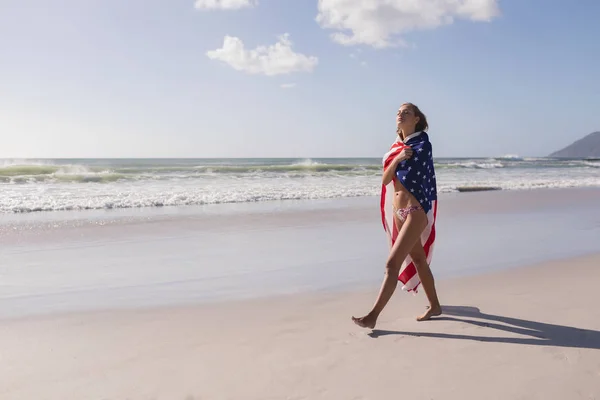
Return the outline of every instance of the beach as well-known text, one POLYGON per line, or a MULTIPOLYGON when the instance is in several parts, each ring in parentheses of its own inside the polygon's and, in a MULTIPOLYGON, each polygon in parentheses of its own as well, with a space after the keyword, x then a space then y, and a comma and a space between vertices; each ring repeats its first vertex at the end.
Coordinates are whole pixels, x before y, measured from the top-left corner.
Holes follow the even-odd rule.
POLYGON ((600 392, 600 313, 597 307, 598 255, 544 264, 522 269, 440 283, 440 290, 447 314, 435 321, 417 323, 413 317, 423 309, 423 299, 398 296, 392 300, 375 331, 363 330, 351 324, 350 315, 365 310, 374 298, 373 290, 235 302, 219 305, 85 313, 3 322, 0 337, 4 347, 0 391, 2 399, 378 399, 398 396, 422 399, 597 399, 600 392))
POLYGON ((486 0, 351 0, 277 1, 249 0, 0 2, 0 389, 2 400, 600 400, 600 153, 599 100, 600 2, 544 2, 486 0))
POLYGON ((373 331, 354 326, 350 316, 365 314, 373 303, 382 278, 387 249, 376 196, 167 207, 4 214, 0 223, 0 344, 0 399, 376 399, 399 396, 417 399, 600 399, 600 315, 596 285, 600 278, 600 188, 567 189, 506 190, 474 193, 441 193, 439 200, 438 237, 432 263, 445 315, 429 322, 414 321, 427 305, 423 292, 413 295, 398 290, 373 331))

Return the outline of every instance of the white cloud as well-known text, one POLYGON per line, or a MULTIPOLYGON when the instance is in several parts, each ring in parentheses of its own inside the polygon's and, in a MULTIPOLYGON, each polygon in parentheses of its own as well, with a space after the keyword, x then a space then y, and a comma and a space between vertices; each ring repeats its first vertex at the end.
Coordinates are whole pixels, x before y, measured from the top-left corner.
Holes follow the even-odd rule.
POLYGON ((195 4, 195 8, 205 10, 214 10, 218 9, 227 10, 236 10, 244 8, 253 7, 257 5, 257 0, 196 0, 195 4))
POLYGON ((268 46, 260 46, 252 50, 245 49, 244 43, 238 37, 225 36, 223 47, 206 53, 210 59, 222 61, 238 71, 243 71, 250 74, 262 74, 268 76, 287 74, 295 72, 312 72, 318 63, 318 58, 314 56, 307 56, 293 51, 291 42, 287 33, 279 37, 278 43, 268 46))
POLYGON ((378 48, 407 44, 397 36, 415 30, 430 29, 453 23, 455 18, 460 18, 475 21, 484 21, 488 22, 500 15, 498 0, 319 0, 317 20, 321 27, 336 30, 331 36, 334 41, 344 45, 353 45, 364 44, 378 48))
POLYGON ((280 85, 280 87, 283 89, 291 89, 296 87, 296 83, 285 83, 280 85))

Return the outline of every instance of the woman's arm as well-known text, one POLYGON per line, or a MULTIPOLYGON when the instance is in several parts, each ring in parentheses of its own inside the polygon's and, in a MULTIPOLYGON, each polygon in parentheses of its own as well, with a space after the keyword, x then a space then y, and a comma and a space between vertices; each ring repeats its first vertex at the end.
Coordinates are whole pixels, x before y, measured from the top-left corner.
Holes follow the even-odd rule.
POLYGON ((390 164, 386 170, 384 171, 382 179, 382 183, 385 187, 386 186, 392 181, 395 175, 395 172, 399 162, 401 161, 396 157, 390 164))

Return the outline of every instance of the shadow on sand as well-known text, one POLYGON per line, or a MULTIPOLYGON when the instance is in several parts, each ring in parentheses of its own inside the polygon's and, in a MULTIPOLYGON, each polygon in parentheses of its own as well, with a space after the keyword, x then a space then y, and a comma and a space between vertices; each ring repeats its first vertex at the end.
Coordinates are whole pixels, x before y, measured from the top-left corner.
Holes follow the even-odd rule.
POLYGON ((390 335, 399 335, 450 339, 469 340, 485 342, 564 347, 596 349, 600 349, 600 331, 591 330, 552 324, 482 313, 477 307, 463 306, 443 306, 443 316, 431 319, 430 323, 434 321, 454 321, 516 334, 523 335, 528 337, 505 337, 479 336, 426 332, 414 332, 381 330, 375 329, 368 335, 374 338, 390 335))

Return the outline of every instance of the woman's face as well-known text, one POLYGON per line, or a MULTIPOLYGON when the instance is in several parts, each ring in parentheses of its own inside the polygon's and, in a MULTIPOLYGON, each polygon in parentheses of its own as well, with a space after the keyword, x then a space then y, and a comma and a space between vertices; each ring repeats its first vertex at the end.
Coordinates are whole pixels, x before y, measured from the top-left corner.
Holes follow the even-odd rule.
POLYGON ((396 122, 399 129, 404 130, 414 129, 419 120, 419 118, 415 116, 414 112, 409 105, 402 105, 398 111, 397 116, 396 122))

